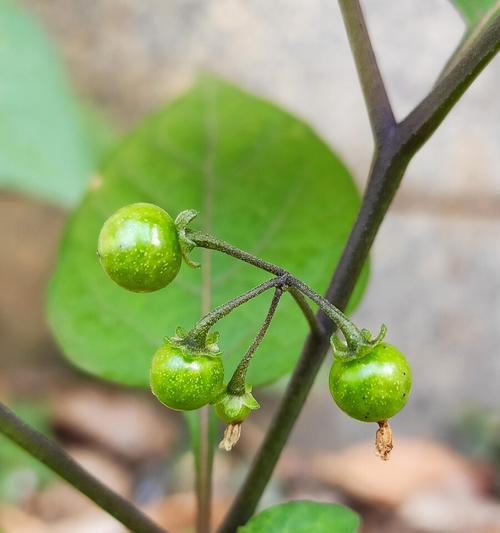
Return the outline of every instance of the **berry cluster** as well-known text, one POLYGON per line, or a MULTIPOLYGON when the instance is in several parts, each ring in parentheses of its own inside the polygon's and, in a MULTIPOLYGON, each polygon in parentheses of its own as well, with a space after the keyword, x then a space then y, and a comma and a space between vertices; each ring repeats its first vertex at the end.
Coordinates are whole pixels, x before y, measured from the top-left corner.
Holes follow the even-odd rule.
POLYGON ((102 267, 112 280, 125 289, 136 292, 150 292, 164 288, 177 276, 183 259, 191 266, 199 266, 188 257, 194 246, 203 246, 218 250, 251 263, 274 274, 274 278, 217 308, 199 321, 190 331, 177 330, 176 335, 169 338, 159 348, 152 358, 150 377, 151 390, 158 400, 171 409, 186 411, 197 409, 208 404, 214 404, 218 417, 228 425, 221 446, 229 451, 239 439, 241 424, 259 405, 251 393, 251 386, 245 381, 247 368, 254 353, 266 332, 283 291, 290 291, 298 301, 305 296, 311 299, 328 315, 344 335, 346 342, 341 341, 337 336, 332 336, 333 360, 329 380, 330 392, 337 405, 352 418, 367 422, 377 422, 380 428, 377 434, 377 449, 380 456, 386 460, 392 447, 391 433, 387 421, 401 410, 407 402, 411 386, 411 371, 405 356, 393 346, 382 341, 386 331, 385 326, 374 340, 368 330, 360 330, 334 306, 300 281, 279 267, 258 259, 221 241, 190 231, 187 226, 197 213, 185 210, 174 221, 166 211, 153 204, 137 203, 121 208, 107 219, 103 226, 98 239, 98 254, 102 267), (210 332, 210 328, 221 318, 240 305, 270 288, 276 289, 270 309, 261 329, 230 380, 224 386, 224 369, 216 333, 210 332))

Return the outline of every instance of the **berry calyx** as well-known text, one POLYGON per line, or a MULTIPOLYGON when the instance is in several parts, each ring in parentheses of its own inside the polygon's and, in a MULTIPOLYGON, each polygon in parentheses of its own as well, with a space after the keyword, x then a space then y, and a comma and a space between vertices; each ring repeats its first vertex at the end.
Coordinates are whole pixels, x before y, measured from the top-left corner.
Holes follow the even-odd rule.
POLYGON ((219 445, 219 447, 229 451, 233 448, 240 438, 241 432, 241 425, 248 416, 252 410, 258 410, 260 406, 251 393, 252 388, 249 384, 245 384, 245 392, 242 394, 235 394, 229 391, 227 387, 215 400, 215 412, 220 419, 228 424, 224 434, 224 438, 219 445))

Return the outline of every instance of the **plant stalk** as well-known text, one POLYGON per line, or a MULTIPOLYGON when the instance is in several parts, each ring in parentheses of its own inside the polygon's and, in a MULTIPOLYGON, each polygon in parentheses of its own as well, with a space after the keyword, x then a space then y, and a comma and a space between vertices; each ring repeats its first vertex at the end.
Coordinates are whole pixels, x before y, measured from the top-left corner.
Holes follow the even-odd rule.
POLYGON ((107 487, 83 468, 64 451, 61 447, 41 433, 25 423, 4 405, 0 403, 0 432, 48 467, 121 523, 129 530, 135 533, 166 533, 166 531, 155 524, 144 514, 130 502, 107 487))
POLYGON ((227 390, 229 394, 238 395, 242 395, 245 393, 246 375, 249 364, 255 352, 265 336, 273 318, 282 295, 282 288, 278 286, 275 290, 267 315, 256 336, 235 370, 227 386, 227 390))
POLYGON ((207 314, 199 321, 195 325, 188 333, 186 339, 187 342, 200 349, 204 349, 207 336, 210 330, 217 322, 235 309, 273 287, 281 286, 285 284, 287 278, 285 274, 284 276, 276 277, 264 282, 250 290, 222 304, 207 314))

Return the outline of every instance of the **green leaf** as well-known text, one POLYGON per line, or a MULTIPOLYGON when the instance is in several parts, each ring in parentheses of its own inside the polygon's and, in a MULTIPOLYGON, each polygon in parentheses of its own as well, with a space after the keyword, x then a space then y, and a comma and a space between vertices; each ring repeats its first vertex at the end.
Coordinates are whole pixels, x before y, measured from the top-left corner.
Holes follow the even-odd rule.
POLYGON ((500 9, 500 2, 497 0, 450 0, 455 6, 462 16, 468 27, 469 26, 473 26, 477 24, 491 11, 500 9))
POLYGON ((251 519, 245 526, 238 528, 238 533, 317 533, 356 533, 360 525, 360 520, 357 514, 347 507, 335 504, 320 503, 309 501, 293 501, 268 508, 251 519))
POLYGON ((109 128, 86 109, 80 108, 66 82, 58 55, 35 18, 9 0, 0 0, 0 168, 0 186, 34 194, 39 197, 65 206, 74 205, 81 197, 86 184, 109 141, 109 128))
MULTIPOLYGON (((80 368, 102 377, 127 384, 146 385, 151 357, 165 336, 172 335, 178 325, 189 329, 200 316, 202 291, 209 294, 211 308, 249 289, 270 276, 220 253, 211 252, 210 277, 203 278, 201 271, 183 266, 176 280, 164 290, 148 294, 129 293, 112 283, 101 269, 96 256, 97 237, 104 220, 119 207, 132 202, 144 201, 158 204, 175 216, 184 209, 196 208, 201 214, 192 226, 200 227, 242 248, 285 267, 321 292, 325 290, 359 207, 359 197, 350 174, 339 160, 308 126, 280 109, 229 84, 206 76, 193 89, 147 120, 130 135, 107 160, 101 174, 70 221, 62 243, 58 265, 49 288, 48 315, 55 334, 66 355, 80 368)), ((271 382, 290 371, 298 357, 307 329, 306 322, 289 295, 284 296, 268 334, 250 366, 248 382, 256 386, 271 382)), ((215 327, 220 334, 227 379, 251 342, 266 314, 272 294, 265 294, 235 311, 215 327)), ((359 301, 367 280, 366 268, 352 303, 359 301)), ((192 258, 206 263, 206 255, 194 249, 192 258)))

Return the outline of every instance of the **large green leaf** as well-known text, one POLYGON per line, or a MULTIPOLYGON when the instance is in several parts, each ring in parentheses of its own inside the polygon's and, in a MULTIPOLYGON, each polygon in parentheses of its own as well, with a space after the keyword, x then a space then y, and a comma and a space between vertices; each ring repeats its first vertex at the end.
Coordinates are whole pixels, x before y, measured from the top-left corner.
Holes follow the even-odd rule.
MULTIPOLYGON (((206 276, 206 286, 202 288, 202 272, 184 266, 175 281, 164 290, 146 295, 130 293, 114 285, 102 271, 96 257, 96 241, 102 223, 114 210, 131 202, 143 201, 157 203, 175 216, 181 209, 194 208, 201 212, 199 226, 234 244, 288 268, 321 292, 325 289, 332 270, 338 259, 358 209, 359 198, 351 176, 339 160, 308 126, 272 105, 217 79, 204 77, 192 90, 146 121, 121 144, 104 165, 101 178, 96 180, 68 225, 61 249, 59 262, 49 290, 49 320, 66 355, 79 367, 99 376, 127 384, 146 385, 151 356, 165 335, 172 335, 178 325, 188 329, 200 316, 202 290, 211 294, 211 308, 265 280, 266 274, 222 254, 212 253, 210 277, 206 276)), ((305 320, 287 294, 266 338, 250 367, 249 381, 255 385, 267 383, 289 372, 297 358, 307 329, 305 320)), ((232 371, 250 343, 265 315, 270 299, 269 293, 240 308, 220 323, 221 347, 225 355, 226 376, 232 371)), ((353 300, 359 299, 367 278, 366 269, 353 300)))
POLYGON ((462 16, 468 27, 469 26, 473 26, 477 24, 490 12, 494 10, 498 10, 500 5, 500 0, 451 0, 462 16))
POLYGON ((0 186, 31 193, 48 200, 64 205, 72 205, 79 199, 108 139, 101 136, 103 130, 100 124, 96 135, 97 120, 82 111, 73 96, 65 80, 59 58, 36 20, 9 0, 0 0, 0 186))
POLYGON ((278 505, 265 510, 251 519, 246 526, 238 528, 238 533, 317 533, 354 533, 358 531, 360 520, 357 514, 345 506, 307 501, 295 501, 278 505))

